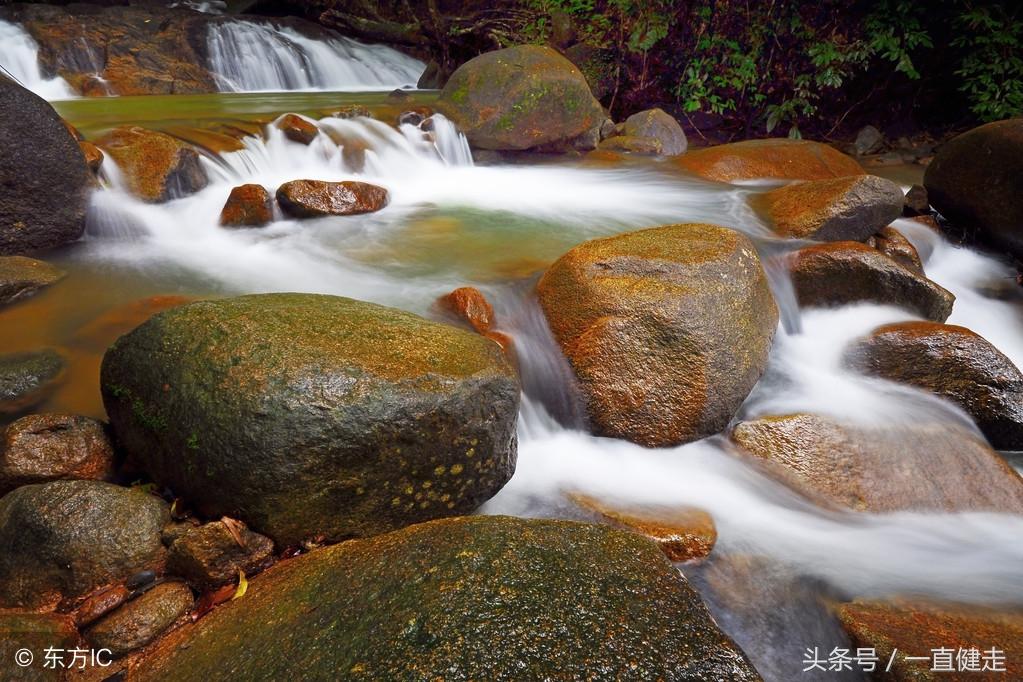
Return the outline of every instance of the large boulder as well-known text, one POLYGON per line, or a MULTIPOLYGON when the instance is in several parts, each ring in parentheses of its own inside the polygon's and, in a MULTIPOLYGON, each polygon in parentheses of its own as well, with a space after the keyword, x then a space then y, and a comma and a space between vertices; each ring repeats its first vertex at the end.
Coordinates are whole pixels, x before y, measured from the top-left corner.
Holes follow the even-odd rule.
POLYGON ((0 499, 0 607, 36 607, 55 603, 62 598, 83 595, 104 584, 125 579, 139 571, 159 568, 165 558, 159 532, 169 518, 166 504, 158 498, 140 490, 129 489, 102 482, 78 480, 22 486, 0 499))
POLYGON ((0 307, 30 296, 42 289, 63 279, 66 273, 58 268, 42 261, 22 256, 0 256, 0 307))
POLYGON ((832 306, 863 302, 900 306, 933 321, 943 322, 951 313, 955 298, 953 294, 920 274, 908 268, 877 250, 859 242, 840 241, 815 245, 799 249, 788 256, 787 264, 798 301, 803 306, 832 306))
POLYGON ((593 96, 583 74, 570 62, 551 48, 533 45, 523 45, 485 53, 465 63, 454 72, 442 90, 437 105, 438 110, 456 123, 475 148, 497 150, 522 150, 540 148, 567 148, 582 137, 593 137, 593 146, 600 137, 587 135, 598 128, 607 117, 600 104, 593 96))
POLYGON ((842 422, 818 415, 798 414, 766 417, 737 424, 731 434, 732 440, 748 453, 758 458, 770 472, 813 498, 858 511, 880 512, 903 511, 995 511, 1023 514, 1023 478, 978 437, 948 424, 880 425, 874 427, 842 422))
POLYGON ((738 182, 766 178, 789 180, 820 180, 860 174, 864 172, 861 166, 852 158, 825 144, 804 140, 778 139, 763 139, 738 142, 691 151, 679 157, 676 162, 680 167, 703 178, 724 182, 738 182))
POLYGON ((284 547, 315 536, 334 540, 377 534, 423 520, 471 512, 501 488, 514 471, 516 449, 515 430, 519 392, 516 376, 496 344, 468 331, 432 322, 402 311, 338 297, 300 294, 271 294, 195 303, 161 313, 118 341, 107 352, 100 372, 104 402, 119 442, 153 477, 190 501, 203 516, 240 518, 284 547))
POLYGON ((623 136, 637 138, 646 138, 655 140, 659 143, 660 153, 666 156, 676 156, 684 153, 687 148, 687 139, 681 127, 673 117, 659 108, 655 108, 636 113, 628 117, 621 126, 623 136))
POLYGON ((772 190, 758 197, 754 203, 759 204, 775 231, 782 236, 823 241, 853 240, 862 241, 884 228, 901 215, 904 197, 899 186, 892 181, 871 175, 855 175, 839 178, 795 183, 772 190))
POLYGON ((978 426, 994 447, 1007 450, 1023 450, 1023 373, 1000 351, 978 334, 964 327, 927 322, 902 322, 879 327, 847 350, 845 356, 846 363, 865 373, 922 388, 952 401, 973 417, 978 426))
POLYGON ((277 201, 284 212, 295 218, 308 218, 362 214, 379 210, 387 205, 389 198, 388 192, 385 188, 365 182, 351 181, 332 182, 316 180, 296 180, 283 183, 276 192, 277 201))
POLYGON ((8 425, 0 438, 0 496, 20 486, 62 479, 106 479, 113 473, 115 454, 103 423, 84 416, 48 414, 26 416, 8 425))
POLYGON ((538 283, 538 298, 557 341, 574 369, 596 433, 623 438, 651 447, 671 446, 708 436, 723 430, 764 370, 779 315, 756 251, 749 239, 737 232, 712 225, 684 224, 660 227, 587 242, 572 249, 551 266, 538 283))
POLYGON ((964 229, 975 230, 978 236, 994 246, 1006 249, 1018 258, 1023 258, 1023 203, 1019 200, 1023 192, 1023 117, 986 124, 967 132, 941 146, 925 173, 924 182, 930 202, 943 216, 964 229))
POLYGON ((943 603, 856 601, 839 606, 837 616, 857 649, 868 649, 882 661, 892 661, 885 678, 897 682, 933 682, 971 680, 1023 679, 1023 618, 1018 611, 999 612, 979 607, 969 607, 943 603), (1001 671, 985 670, 984 665, 993 665, 992 648, 1000 653, 1001 671), (977 654, 973 661, 969 655, 960 659, 961 654, 972 650, 977 654), (947 658, 939 659, 939 648, 947 658))
POLYGON ((395 680, 427 679, 464 680, 584 679, 598 674, 601 679, 728 680, 739 682, 760 679, 742 652, 716 626, 699 597, 652 542, 637 535, 601 525, 501 517, 470 517, 422 523, 384 536, 341 544, 281 563, 250 582, 245 598, 223 605, 194 626, 184 626, 159 642, 133 672, 140 682, 172 678, 185 682, 213 679, 226 673, 235 679, 266 680, 286 678, 297 669, 308 679, 395 680))
POLYGON ((148 202, 163 202, 195 192, 206 186, 208 179, 197 152, 191 145, 164 133, 135 126, 123 126, 114 129, 96 142, 116 164, 123 175, 128 189, 138 197, 148 202))
POLYGON ((0 255, 20 254, 58 246, 77 239, 84 233, 87 207, 94 180, 78 144, 51 106, 38 96, 0 74, 0 208, 0 255))

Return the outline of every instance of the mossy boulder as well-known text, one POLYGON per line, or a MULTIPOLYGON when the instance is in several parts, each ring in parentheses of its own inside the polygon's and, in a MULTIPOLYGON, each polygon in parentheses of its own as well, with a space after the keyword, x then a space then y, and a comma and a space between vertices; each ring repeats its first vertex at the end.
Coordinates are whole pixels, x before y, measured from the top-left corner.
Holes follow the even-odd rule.
POLYGON ((978 236, 990 244, 1007 250, 1018 258, 1023 258, 1023 203, 1019 200, 1023 192, 1023 117, 986 124, 962 134, 941 146, 925 173, 924 182, 930 202, 943 216, 965 230, 975 230, 978 236))
POLYGON ((860 174, 864 172, 861 166, 852 158, 825 144, 806 140, 776 139, 763 139, 738 142, 691 151, 675 160, 678 166, 703 178, 724 182, 738 182, 766 178, 789 180, 820 180, 860 174))
POLYGON ((140 490, 124 488, 100 481, 54 481, 21 487, 0 498, 0 607, 37 607, 55 603, 62 598, 83 595, 104 584, 125 579, 139 571, 162 567, 164 551, 159 532, 169 519, 167 506, 161 499, 140 490))
POLYGON ((854 343, 845 353, 845 360, 848 365, 871 375, 912 385, 939 395, 957 404, 972 417, 994 447, 1007 450, 1023 450, 1023 375, 1011 360, 981 336, 964 327, 927 322, 902 322, 883 326, 874 330, 865 338, 854 343))
POLYGON ((197 151, 191 145, 164 133, 135 126, 122 126, 113 130, 96 142, 116 164, 130 191, 144 201, 157 203, 184 196, 199 190, 207 185, 208 179, 197 151))
POLYGON ((457 69, 444 86, 436 108, 457 124, 475 148, 497 150, 521 150, 543 148, 568 148, 576 140, 597 129, 607 117, 600 104, 593 96, 583 74, 569 61, 550 47, 523 45, 485 53, 467 62, 457 69))
POLYGON ((30 296, 47 287, 63 279, 66 273, 58 268, 42 261, 22 256, 0 256, 0 307, 30 296))
POLYGON ((135 670, 137 680, 206 680, 227 674, 236 679, 267 680, 286 678, 296 669, 309 679, 388 680, 434 679, 511 681, 548 679, 727 680, 738 682, 760 679, 738 647, 717 628, 700 599, 651 540, 603 525, 497 517, 469 517, 429 522, 370 539, 348 542, 281 563, 251 581, 245 597, 218 608, 195 625, 183 627, 161 640, 135 670))
POLYGON ((27 415, 8 425, 0 437, 0 496, 23 485, 63 479, 77 479, 98 480, 108 478, 113 472, 115 456, 113 447, 102 423, 84 416, 51 414, 27 415))
POLYGON ((903 195, 900 187, 890 180, 870 175, 855 175, 846 177, 795 183, 772 190, 758 197, 754 203, 760 207, 776 233, 786 237, 827 241, 849 240, 862 241, 879 231, 901 215, 903 203, 903 195))
POLYGON ((47 102, 0 74, 0 208, 0 255, 24 254, 61 245, 79 238, 84 233, 87 207, 94 180, 77 141, 67 129, 59 116, 47 102))
POLYGON ((470 512, 499 490, 513 473, 516 450, 515 430, 519 393, 516 376, 496 344, 465 330, 432 322, 406 312, 344 298, 303 294, 270 294, 194 303, 161 313, 115 343, 103 359, 101 380, 104 402, 119 442, 154 478, 190 501, 203 516, 239 518, 284 546, 319 536, 335 540, 381 533, 419 521, 470 512))
POLYGON ((789 254, 787 264, 799 305, 821 307, 845 305, 860 302, 868 302, 902 307, 933 321, 942 322, 950 315, 956 297, 946 289, 877 250, 859 242, 841 241, 809 246, 789 254))
POLYGON ((555 337, 575 371, 595 432, 655 447, 675 445, 715 434, 727 425, 764 370, 779 315, 757 253, 749 239, 736 231, 710 225, 683 224, 654 228, 587 242, 572 249, 549 268, 538 284, 539 300, 555 337))
POLYGON ((765 417, 736 424, 730 438, 744 450, 759 459, 769 471, 813 499, 858 511, 880 512, 903 511, 994 511, 1020 514, 1023 510, 1023 478, 978 437, 950 424, 932 423, 868 426, 808 414, 765 417))
POLYGON ((648 138, 658 141, 660 153, 666 156, 675 156, 685 153, 688 145, 686 137, 681 127, 673 117, 658 107, 636 113, 628 117, 621 126, 622 135, 627 137, 648 138))

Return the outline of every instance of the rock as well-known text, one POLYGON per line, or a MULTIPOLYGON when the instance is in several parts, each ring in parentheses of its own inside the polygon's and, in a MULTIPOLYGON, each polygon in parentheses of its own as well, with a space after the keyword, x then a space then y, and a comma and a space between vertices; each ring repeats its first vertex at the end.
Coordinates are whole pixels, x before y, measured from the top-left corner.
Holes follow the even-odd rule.
POLYGON ((0 256, 0 306, 5 306, 23 298, 29 297, 40 290, 57 282, 64 278, 66 273, 62 270, 45 262, 22 256, 0 256))
POLYGON ((845 354, 846 363, 863 372, 890 380, 909 384, 934 393, 957 404, 972 417, 994 447, 1005 450, 1023 450, 1023 375, 1009 359, 981 336, 964 327, 927 322, 905 322, 880 326, 864 339, 853 344, 845 354))
MULTIPOLYGON (((65 650, 76 648, 79 638, 69 617, 51 613, 12 613, 0 613, 0 677, 7 682, 40 682, 60 679, 54 668, 46 668, 45 649, 50 648, 65 650), (27 667, 17 664, 16 653, 25 648, 33 653, 33 660, 27 667)), ((70 665, 71 655, 65 654, 66 658, 57 654, 65 664, 70 665)))
POLYGON ((221 212, 220 219, 220 224, 228 227, 257 227, 265 225, 273 221, 273 199, 269 192, 262 186, 257 184, 245 184, 233 188, 221 212))
POLYGON ((798 414, 785 416, 771 416, 736 424, 730 438, 747 452, 763 460, 767 469, 789 484, 813 497, 858 511, 879 512, 904 511, 994 511, 1016 513, 1023 511, 1023 479, 978 437, 947 424, 927 423, 874 428, 838 422, 823 416, 798 414))
POLYGON ((438 299, 439 306, 460 320, 465 322, 476 331, 481 333, 489 331, 494 327, 494 310, 483 294, 477 289, 473 287, 461 287, 438 299))
POLYGON ((991 245, 1007 250, 1018 258, 1023 258, 1023 203, 1019 200, 1023 192, 1023 117, 983 125, 956 137, 939 148, 935 157, 925 170, 924 181, 931 205, 946 218, 961 228, 976 230, 979 237, 991 245))
POLYGON ((862 241, 886 226, 901 215, 904 196, 899 186, 888 180, 873 175, 856 175, 840 178, 794 183, 767 192, 756 198, 755 204, 762 208, 776 232, 782 236, 823 241, 853 240, 862 241))
POLYGON ((375 534, 427 519, 471 512, 500 489, 515 470, 515 430, 519 393, 516 377, 497 346, 471 332, 427 321, 409 313, 339 297, 275 293, 196 303, 161 313, 114 344, 104 357, 101 380, 104 402, 120 444, 156 478, 183 497, 207 518, 236 517, 284 547, 318 536, 335 540, 375 534))
POLYGON ((857 601, 839 606, 837 614, 854 647, 870 649, 883 662, 893 659, 890 672, 884 678, 898 682, 941 682, 983 679, 1023 679, 1023 617, 1018 613, 1000 613, 982 608, 930 603, 894 603, 857 601), (981 672, 992 647, 1002 652, 1002 672, 981 672), (963 671, 956 656, 962 651, 977 650, 976 668, 963 671), (935 649, 951 650, 951 672, 937 670, 935 649))
POLYGON ((19 412, 41 402, 53 391, 63 378, 65 367, 65 359, 57 350, 45 349, 40 351, 24 352, 0 355, 0 415, 19 412))
POLYGON ((923 265, 919 253, 910 241, 900 232, 891 226, 887 226, 878 231, 878 233, 871 236, 865 241, 867 245, 894 260, 905 267, 919 274, 923 274, 923 265))
POLYGON ((682 168, 703 178, 724 182, 737 182, 766 178, 786 180, 822 180, 860 174, 864 171, 855 160, 825 144, 804 140, 778 139, 763 139, 738 142, 691 151, 677 158, 674 162, 682 168))
POLYGON ((657 156, 662 155, 663 151, 662 145, 660 141, 651 137, 619 136, 614 136, 601 141, 597 146, 598 150, 606 152, 619 152, 653 156, 657 156))
POLYGON ((192 591, 182 582, 165 582, 154 587, 105 616, 83 634, 95 649, 108 649, 115 658, 148 644, 190 610, 194 602, 192 591))
POLYGON ((865 302, 901 306, 931 320, 943 322, 951 312, 955 298, 952 293, 869 246, 856 242, 843 241, 809 246, 794 252, 788 257, 788 266, 796 294, 801 306, 831 306, 865 302))
POLYGON ((453 73, 441 92, 436 108, 464 131, 472 147, 491 150, 568 149, 575 139, 600 126, 606 117, 600 104, 593 96, 583 75, 574 65, 551 48, 533 45, 523 45, 485 53, 465 63, 453 73))
POLYGON ((616 57, 613 49, 597 47, 586 43, 577 43, 564 50, 564 56, 576 66, 585 77, 594 97, 603 101, 614 92, 616 81, 615 77, 616 57))
POLYGON ((0 496, 23 485, 63 479, 105 479, 112 474, 114 466, 114 451, 103 424, 96 420, 84 416, 44 414, 26 416, 7 426, 0 441, 0 496))
POLYGON ((115 129, 100 139, 97 143, 115 163, 124 175, 128 187, 137 197, 149 202, 162 202, 181 197, 204 188, 209 180, 201 164, 198 152, 191 146, 169 135, 135 126, 122 126, 115 129))
POLYGON ((601 435, 624 438, 649 447, 671 446, 708 436, 723 430, 763 372, 779 315, 754 246, 739 232, 711 225, 686 224, 654 228, 587 242, 572 249, 549 268, 538 283, 538 297, 553 333, 575 372, 594 430, 601 435))
POLYGON ((160 530, 168 518, 167 508, 162 500, 139 490, 127 489, 103 482, 78 480, 22 486, 0 499, 0 607, 37 607, 89 592, 99 586, 124 579, 137 570, 162 566, 165 551, 160 541, 160 530))
POLYGON ((276 194, 277 200, 284 212, 296 218, 304 218, 361 214, 380 210, 387 205, 389 199, 387 189, 367 183, 354 181, 330 182, 314 180, 294 180, 281 185, 276 194))
POLYGON ((718 537, 712 517, 703 510, 685 507, 681 508, 611 504, 587 495, 576 493, 569 495, 570 499, 584 509, 593 513, 607 523, 645 536, 656 542, 668 558, 675 563, 703 559, 710 553, 718 537))
POLYGON ((94 173, 98 173, 102 165, 104 158, 103 152, 94 144, 85 140, 78 142, 88 168, 94 173))
POLYGON ((867 125, 860 129, 854 141, 854 147, 856 154, 861 156, 878 152, 884 146, 884 136, 877 128, 871 125, 867 125))
POLYGON ((232 520, 228 522, 216 521, 186 530, 171 546, 168 555, 167 571, 184 578, 197 587, 203 589, 215 587, 236 579, 240 569, 248 576, 259 572, 273 562, 273 542, 268 538, 253 532, 239 522, 232 520), (226 523, 237 524, 236 534, 241 541, 240 545, 226 523))
POLYGON ((658 141, 661 148, 661 153, 666 156, 675 156, 685 153, 687 146, 686 137, 681 127, 674 118, 658 107, 640 112, 628 117, 623 125, 624 136, 653 138, 658 141))
POLYGON ((75 625, 80 629, 90 625, 101 617, 117 608, 127 601, 132 596, 132 592, 123 583, 113 586, 102 588, 81 602, 74 614, 75 625))
POLYGON ((907 192, 905 196, 903 210, 903 215, 909 217, 925 215, 930 213, 930 205, 927 191, 922 185, 913 185, 907 192))
POLYGON ((439 64, 436 60, 431 60, 427 65, 417 83, 417 89, 438 89, 443 86, 444 79, 441 73, 441 68, 439 64))
POLYGON ((381 537, 343 543, 283 562, 251 581, 245 597, 220 606, 194 626, 184 626, 162 639, 134 671, 139 682, 171 678, 184 682, 210 680, 227 670, 237 679, 279 679, 298 669, 309 679, 397 680, 426 679, 467 680, 581 679, 598 675, 602 679, 729 680, 739 682, 761 679, 736 645, 718 629, 698 596, 652 542, 637 535, 601 525, 484 516, 442 520, 413 526, 381 537))
POLYGON ((87 207, 94 180, 77 142, 64 126, 62 120, 45 100, 0 75, 0 188, 0 255, 22 254, 58 246, 78 239, 84 232, 87 207))
POLYGON ((318 134, 319 130, 316 125, 301 116, 294 114, 285 114, 277 120, 274 124, 276 128, 282 131, 286 138, 295 142, 305 145, 309 145, 318 134))

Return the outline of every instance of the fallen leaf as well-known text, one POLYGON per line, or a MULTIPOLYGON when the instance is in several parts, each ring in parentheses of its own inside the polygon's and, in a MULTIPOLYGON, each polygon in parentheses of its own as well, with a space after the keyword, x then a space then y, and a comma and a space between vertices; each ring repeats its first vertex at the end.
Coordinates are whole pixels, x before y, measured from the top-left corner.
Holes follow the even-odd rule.
POLYGON ((232 600, 240 598, 244 596, 247 590, 248 584, 245 574, 242 570, 239 569, 238 574, 238 581, 237 588, 232 598, 232 600))
POLYGON ((221 520, 225 527, 239 547, 245 548, 245 545, 241 536, 241 531, 247 527, 242 522, 229 517, 223 516, 221 520))

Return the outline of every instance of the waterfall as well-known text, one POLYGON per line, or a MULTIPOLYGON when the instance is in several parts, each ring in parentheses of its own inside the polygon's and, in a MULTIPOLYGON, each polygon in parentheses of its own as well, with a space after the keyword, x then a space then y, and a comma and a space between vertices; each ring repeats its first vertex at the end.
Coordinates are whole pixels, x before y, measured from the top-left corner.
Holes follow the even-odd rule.
POLYGON ((77 95, 63 78, 58 77, 48 78, 44 76, 40 68, 38 58, 38 45, 23 28, 0 19, 0 66, 26 88, 43 98, 49 100, 69 99, 77 95))
POLYGON ((340 36, 322 40, 310 38, 289 27, 242 21, 210 24, 207 35, 210 69, 217 79, 221 91, 237 92, 304 90, 387 90, 415 85, 425 67, 423 63, 386 46, 365 44, 340 36))

